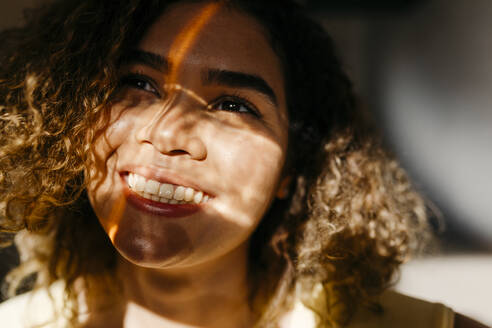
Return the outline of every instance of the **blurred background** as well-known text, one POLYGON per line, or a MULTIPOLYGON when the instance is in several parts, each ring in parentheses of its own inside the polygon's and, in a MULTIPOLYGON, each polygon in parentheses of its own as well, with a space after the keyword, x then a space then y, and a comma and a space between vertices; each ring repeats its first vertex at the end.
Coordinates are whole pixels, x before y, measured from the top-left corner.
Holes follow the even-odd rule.
MULTIPOLYGON (((383 131, 387 145, 395 152, 419 189, 427 199, 434 214, 431 219, 439 240, 440 251, 413 260, 403 266, 400 282, 395 288, 409 295, 446 304, 456 310, 492 326, 492 216, 489 210, 492 199, 492 150, 489 143, 492 138, 492 40, 488 33, 492 16, 492 0, 465 1, 461 0, 301 0, 334 38, 340 54, 362 100, 374 114, 376 121, 383 131)), ((40 0, 0 1, 0 29, 22 24, 23 10, 37 4, 40 0)), ((1 251, 0 276, 16 263, 16 252, 9 248, 1 251)))
POLYGON ((401 277, 396 289, 408 295, 446 304, 455 310, 492 326, 492 216, 490 212, 492 197, 492 66, 492 40, 488 33, 492 16, 492 0, 426 0, 316 1, 304 1, 333 37, 338 46, 341 56, 362 100, 374 114, 376 121, 383 130, 386 143, 396 154, 410 174, 414 183, 427 199, 434 214, 431 219, 439 240, 440 250, 409 262, 402 267, 401 277))

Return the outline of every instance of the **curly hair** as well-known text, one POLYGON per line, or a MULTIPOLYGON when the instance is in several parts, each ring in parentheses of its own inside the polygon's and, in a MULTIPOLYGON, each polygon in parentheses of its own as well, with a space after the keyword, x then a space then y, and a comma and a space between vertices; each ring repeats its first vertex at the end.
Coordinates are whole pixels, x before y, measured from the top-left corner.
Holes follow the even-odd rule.
MULTIPOLYGON (((292 305, 295 299, 300 299, 317 313, 320 327, 338 327, 348 322, 358 305, 376 307, 377 295, 391 284, 398 267, 429 235, 424 201, 413 189, 407 176, 393 157, 386 152, 353 93, 352 86, 335 53, 333 42, 322 28, 306 16, 298 5, 288 0, 232 0, 224 2, 232 10, 239 10, 257 19, 282 63, 284 70, 289 120, 288 158, 284 174, 293 177, 288 198, 274 202, 252 237, 250 253, 251 302, 260 315, 258 326, 272 327, 292 305), (324 287, 323 302, 313 302, 313 289, 320 284, 324 287)), ((32 273, 37 273, 37 286, 46 286, 57 280, 66 281, 66 296, 72 299, 76 298, 75 280, 83 277, 90 292, 112 285, 117 293, 117 282, 111 276, 115 269, 116 253, 87 201, 85 174, 93 164, 90 154, 91 146, 100 134, 97 122, 108 118, 108 109, 118 88, 118 65, 123 54, 135 44, 169 4, 178 0, 80 1, 62 0, 29 13, 26 26, 1 32, 4 46, 0 52, 0 231, 15 234, 22 264, 9 274, 10 294, 14 294, 20 282, 32 273)), ((76 325, 76 307, 71 321, 76 325)))

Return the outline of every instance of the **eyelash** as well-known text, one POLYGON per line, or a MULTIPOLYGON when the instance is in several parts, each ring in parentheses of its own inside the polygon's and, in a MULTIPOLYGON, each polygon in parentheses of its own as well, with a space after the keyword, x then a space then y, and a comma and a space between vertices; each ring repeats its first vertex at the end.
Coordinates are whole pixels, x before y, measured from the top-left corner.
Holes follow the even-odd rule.
POLYGON ((158 97, 161 97, 155 82, 147 76, 137 73, 130 73, 123 76, 120 80, 120 86, 126 86, 138 89, 143 91, 152 93, 158 97), (150 90, 145 87, 141 85, 143 83, 148 84, 148 87, 150 87, 150 90))
POLYGON ((220 110, 224 111, 233 112, 243 115, 252 115, 257 118, 263 118, 259 111, 246 97, 235 94, 231 95, 225 95, 221 96, 212 102, 208 107, 214 110, 220 110), (227 102, 243 107, 247 110, 243 111, 229 109, 217 108, 227 102))
MULTIPOLYGON (((243 115, 251 115, 257 118, 261 119, 262 117, 259 110, 244 96, 236 94, 231 95, 222 95, 212 102, 212 103, 206 107, 213 110, 219 110, 237 113, 243 115), (231 109, 217 108, 227 102, 231 104, 238 105, 245 108, 245 111, 231 109)), ((121 77, 120 82, 120 86, 124 87, 125 86, 141 90, 145 92, 149 92, 160 98, 162 97, 158 89, 154 80, 145 75, 138 73, 130 73, 121 77), (142 84, 147 84, 147 86, 143 86, 142 84)))

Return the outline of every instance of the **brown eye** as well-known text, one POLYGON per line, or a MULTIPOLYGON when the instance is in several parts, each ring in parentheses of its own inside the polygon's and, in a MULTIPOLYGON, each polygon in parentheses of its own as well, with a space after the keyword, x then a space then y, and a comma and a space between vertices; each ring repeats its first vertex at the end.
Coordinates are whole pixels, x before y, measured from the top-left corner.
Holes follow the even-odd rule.
POLYGON ((253 107, 255 106, 250 105, 248 101, 241 99, 236 98, 238 97, 227 97, 217 100, 212 106, 213 109, 218 110, 252 115, 256 117, 260 117, 259 112, 253 107))
POLYGON ((156 96, 160 97, 160 95, 156 87, 155 89, 155 84, 152 80, 147 77, 143 75, 135 74, 130 74, 121 78, 120 85, 124 87, 128 87, 149 92, 156 95, 156 96))
POLYGON ((246 106, 240 103, 232 101, 224 101, 218 105, 218 109, 235 112, 236 112, 248 113, 252 111, 246 106))

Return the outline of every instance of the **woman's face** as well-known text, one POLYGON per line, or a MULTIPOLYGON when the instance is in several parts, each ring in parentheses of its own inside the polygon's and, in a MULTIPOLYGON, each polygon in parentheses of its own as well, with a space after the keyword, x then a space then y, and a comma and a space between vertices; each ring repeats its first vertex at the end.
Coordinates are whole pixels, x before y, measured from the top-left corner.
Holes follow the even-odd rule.
POLYGON ((281 63, 271 48, 260 25, 251 17, 216 4, 204 2, 178 4, 171 7, 153 24, 133 51, 125 55, 121 69, 121 90, 112 106, 110 124, 93 146, 98 163, 90 173, 89 198, 99 219, 118 251, 131 262, 148 267, 163 268, 189 266, 217 258, 245 244, 273 200, 279 186, 287 148, 287 116, 281 63))

